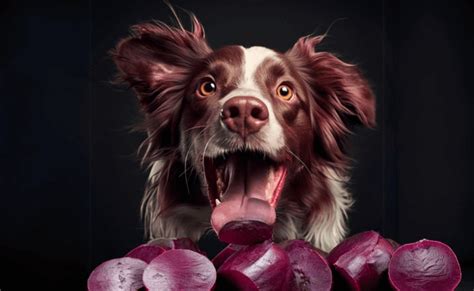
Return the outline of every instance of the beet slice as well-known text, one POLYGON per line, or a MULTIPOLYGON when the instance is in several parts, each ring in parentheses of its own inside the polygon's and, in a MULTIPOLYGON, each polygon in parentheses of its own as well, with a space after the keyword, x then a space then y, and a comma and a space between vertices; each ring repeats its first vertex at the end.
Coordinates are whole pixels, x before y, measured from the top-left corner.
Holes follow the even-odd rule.
POLYGON ((395 251, 400 245, 399 243, 394 240, 389 238, 385 238, 392 246, 395 251))
POLYGON ((202 253, 195 242, 188 238, 180 238, 176 239, 164 238, 157 238, 159 239, 155 239, 148 242, 147 245, 158 246, 166 250, 173 249, 186 249, 201 253, 202 253))
POLYGON ((254 244, 262 242, 271 238, 272 236, 273 227, 260 221, 245 220, 243 221, 232 221, 224 225, 218 234, 219 239, 224 242, 241 245, 247 245, 254 244))
POLYGON ((146 263, 150 263, 153 259, 165 251, 165 249, 161 247, 154 245, 150 245, 144 244, 135 248, 125 255, 125 257, 130 257, 140 259, 146 262, 146 263))
POLYGON ((217 269, 232 255, 244 247, 242 245, 238 245, 230 244, 226 247, 220 252, 212 259, 212 263, 213 263, 216 269, 217 269))
POLYGON ((461 280, 462 275, 459 263, 455 254, 450 247, 443 243, 438 241, 428 240, 422 240, 417 242, 403 245, 398 248, 393 254, 388 271, 390 283, 395 290, 417 290, 421 291, 428 290, 455 290, 461 280))
POLYGON ((293 274, 288 256, 282 248, 269 241, 263 243, 246 247, 240 250, 228 258, 218 270, 218 275, 221 280, 231 283, 234 288, 240 290, 289 290, 292 284, 293 274))
POLYGON ((332 284, 332 273, 329 265, 324 257, 309 243, 303 240, 292 240, 281 243, 281 245, 288 254, 294 275, 294 283, 293 290, 304 290, 327 291, 331 290, 332 284))
POLYGON ((181 249, 173 249, 165 252, 152 260, 146 268, 143 274, 143 279, 145 286, 148 290, 211 290, 215 283, 216 279, 216 271, 211 261, 201 254, 191 250, 181 249))
POLYGON ((113 259, 105 262, 96 267, 90 275, 87 282, 88 291, 103 291, 126 290, 137 290, 144 287, 142 277, 144 270, 147 266, 147 263, 137 258, 124 257, 124 258, 113 259))
POLYGON ((336 273, 336 277, 341 277, 351 290, 373 290, 383 283, 391 256, 393 252, 393 246, 376 232, 372 231, 367 231, 355 235, 346 239, 332 250, 327 257, 328 262, 334 269, 336 273))

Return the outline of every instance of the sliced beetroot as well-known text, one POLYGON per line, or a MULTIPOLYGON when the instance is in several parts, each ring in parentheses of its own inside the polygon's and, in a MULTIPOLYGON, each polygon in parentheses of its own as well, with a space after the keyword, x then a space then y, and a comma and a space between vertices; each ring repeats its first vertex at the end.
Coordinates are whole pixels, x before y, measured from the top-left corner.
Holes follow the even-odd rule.
POLYGON ((328 291, 331 290, 332 284, 332 273, 329 265, 326 260, 312 245, 305 241, 301 240, 292 240, 281 243, 281 245, 288 254, 294 275, 294 283, 293 290, 311 290, 320 291, 324 290, 328 291))
POLYGON ((146 262, 147 263, 151 262, 153 259, 165 251, 165 249, 161 247, 154 245, 150 245, 144 244, 135 248, 125 255, 126 257, 130 257, 140 259, 146 262))
POLYGON ((393 246, 376 232, 372 231, 366 231, 348 238, 333 249, 329 254, 327 258, 328 262, 334 269, 336 273, 336 278, 342 278, 347 286, 353 290, 373 290, 383 283, 391 256, 393 252, 393 246))
POLYGON ((268 241, 263 243, 246 247, 240 250, 228 258, 218 270, 218 275, 221 280, 231 284, 235 289, 242 290, 288 290, 292 287, 293 274, 288 256, 282 248, 272 242, 268 241))
POLYGON ((403 245, 398 248, 393 254, 389 267, 389 277, 390 283, 395 290, 417 290, 421 291, 428 290, 441 290, 445 291, 454 290, 460 282, 461 278, 461 271, 459 263, 455 254, 450 247, 445 244, 438 241, 426 240, 422 240, 417 242, 403 245))
POLYGON ((216 271, 211 261, 201 254, 191 250, 181 249, 173 249, 165 252, 151 261, 143 273, 143 279, 145 286, 148 290, 211 290, 215 283, 216 279, 216 271))
POLYGON ((247 245, 254 244, 262 242, 271 238, 272 236, 273 227, 262 222, 258 221, 244 220, 246 221, 232 221, 224 225, 218 234, 219 239, 224 242, 241 245, 247 245))
POLYGON ((158 246, 164 248, 165 250, 170 249, 186 249, 201 253, 202 253, 195 242, 188 238, 180 238, 176 239, 164 238, 159 238, 150 241, 146 244, 149 245, 158 246))
POLYGON ((385 238, 392 246, 394 249, 395 251, 400 245, 400 244, 394 240, 389 238, 385 238))
POLYGON ((212 263, 213 263, 216 269, 217 269, 232 255, 239 250, 243 248, 243 246, 239 245, 230 244, 226 247, 220 252, 212 259, 212 263))
POLYGON ((142 276, 147 263, 137 258, 124 257, 124 258, 113 259, 105 262, 96 267, 90 275, 87 282, 88 291, 103 291, 126 290, 137 290, 144 287, 142 276))

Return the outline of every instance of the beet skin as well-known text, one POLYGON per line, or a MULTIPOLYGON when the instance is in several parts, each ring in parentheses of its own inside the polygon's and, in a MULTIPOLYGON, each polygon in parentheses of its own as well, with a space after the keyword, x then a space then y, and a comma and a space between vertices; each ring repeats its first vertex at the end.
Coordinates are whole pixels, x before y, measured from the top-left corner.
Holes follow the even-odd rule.
MULTIPOLYGON (((293 280, 293 274, 288 256, 284 250, 276 244, 269 241, 260 244, 246 247, 240 250, 228 258, 218 270, 218 277, 234 288, 231 289, 242 290, 258 290, 262 291, 269 290, 290 290, 293 280)), ((228 290, 221 287, 217 289, 228 290)))
POLYGON ((146 262, 146 263, 150 263, 153 259, 164 252, 166 250, 163 248, 158 246, 152 245, 143 244, 135 248, 125 255, 126 257, 130 257, 140 259, 146 262))
POLYGON ((392 245, 376 232, 372 231, 367 231, 355 235, 346 239, 332 250, 326 258, 336 273, 336 277, 340 277, 344 280, 346 285, 353 290, 375 290, 384 281, 391 256, 394 250, 392 245))

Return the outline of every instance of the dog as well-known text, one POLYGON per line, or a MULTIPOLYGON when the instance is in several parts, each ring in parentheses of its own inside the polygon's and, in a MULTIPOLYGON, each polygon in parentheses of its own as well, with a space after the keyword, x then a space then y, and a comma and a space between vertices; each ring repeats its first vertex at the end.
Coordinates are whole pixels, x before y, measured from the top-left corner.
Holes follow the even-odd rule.
POLYGON ((149 176, 142 204, 142 211, 147 235, 151 239, 159 237, 188 237, 197 241, 206 231, 212 229, 218 233, 227 222, 242 220, 254 220, 274 226, 273 239, 279 241, 290 239, 304 239, 323 251, 329 251, 343 239, 347 231, 346 227, 347 213, 352 204, 352 197, 345 187, 348 180, 348 157, 345 149, 346 138, 354 124, 371 128, 375 126, 375 97, 368 83, 356 66, 345 62, 328 52, 317 51, 317 47, 325 35, 301 37, 286 53, 263 47, 226 46, 213 51, 207 43, 203 26, 192 14, 192 29, 188 30, 158 22, 141 23, 132 27, 130 36, 119 41, 111 55, 118 69, 118 80, 129 85, 136 92, 144 117, 143 128, 148 134, 142 145, 144 163, 148 165, 149 176))

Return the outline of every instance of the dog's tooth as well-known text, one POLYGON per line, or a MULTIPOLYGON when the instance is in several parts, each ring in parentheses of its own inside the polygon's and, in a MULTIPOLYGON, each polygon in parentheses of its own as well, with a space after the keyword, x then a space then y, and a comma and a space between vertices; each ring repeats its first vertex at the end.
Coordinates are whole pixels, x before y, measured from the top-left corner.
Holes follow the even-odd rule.
POLYGON ((215 201, 216 205, 218 205, 222 202, 220 200, 216 198, 215 201))

